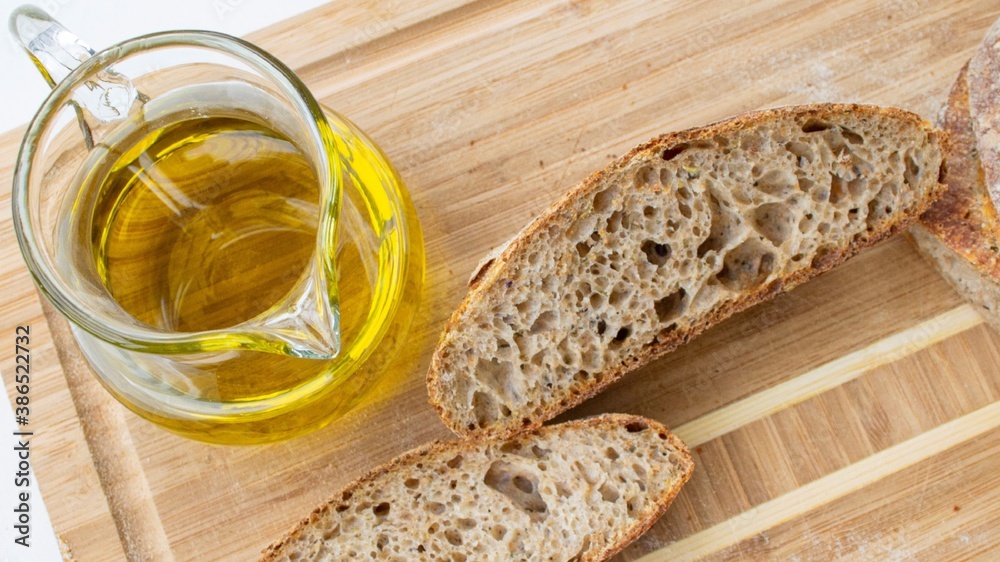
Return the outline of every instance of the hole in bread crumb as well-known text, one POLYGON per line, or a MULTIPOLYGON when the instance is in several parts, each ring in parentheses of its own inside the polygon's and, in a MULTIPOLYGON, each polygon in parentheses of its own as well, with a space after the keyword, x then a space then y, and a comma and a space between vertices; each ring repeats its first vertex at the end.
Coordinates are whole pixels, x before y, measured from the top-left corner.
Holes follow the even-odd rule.
POLYGON ((729 212, 723 209, 718 200, 714 195, 709 195, 709 207, 711 215, 711 230, 708 236, 697 249, 697 256, 700 260, 705 257, 707 253, 720 251, 728 244, 734 235, 734 231, 738 223, 738 219, 729 212))
POLYGON ((464 458, 460 455, 456 455, 455 457, 447 461, 446 465, 452 469, 456 469, 460 467, 464 458))
POLYGON ((612 207, 615 193, 613 188, 609 188, 596 194, 593 201, 593 208, 595 212, 602 213, 609 211, 612 207))
POLYGON ((681 288, 676 291, 654 302, 654 309, 660 323, 666 323, 671 321, 681 315, 687 303, 685 299, 687 295, 685 288, 681 288))
POLYGON ((665 264, 670 257, 672 251, 670 245, 663 243, 658 243, 651 240, 645 240, 641 246, 641 250, 645 255, 648 262, 654 265, 660 266, 665 264))
POLYGON ((598 321, 597 326, 597 331, 598 335, 602 335, 606 332, 607 326, 606 321, 602 319, 598 321))
POLYGON ((606 482, 600 486, 599 491, 603 500, 611 503, 616 502, 619 498, 619 494, 617 489, 612 485, 606 482))
POLYGON ((404 487, 411 489, 416 489, 419 485, 419 480, 415 478, 408 478, 404 480, 404 487))
POLYGON ((891 182, 882 185, 876 195, 868 204, 867 225, 874 226, 892 214, 893 204, 898 198, 900 189, 898 184, 891 182))
POLYGON ((789 238, 793 225, 794 217, 787 205, 778 203, 769 203, 760 206, 754 211, 753 218, 755 229, 778 248, 789 238))
POLYGON ((447 529, 444 533, 446 539, 451 545, 456 546, 462 546, 462 539, 460 531, 456 529, 447 529))
POLYGON ((608 447, 605 452, 606 458, 613 461, 618 459, 619 455, 617 451, 612 447, 608 447))
POLYGON ((810 118, 802 125, 802 131, 805 133, 821 132, 829 129, 833 126, 829 123, 815 118, 810 118))
POLYGON ((613 307, 620 307, 631 295, 632 291, 626 283, 619 283, 612 291, 608 299, 608 304, 613 307))
POLYGON ((426 510, 435 515, 440 515, 444 513, 447 507, 442 503, 434 501, 431 501, 426 504, 426 510))
POLYGON ((486 485, 509 499, 515 506, 528 514, 533 522, 543 521, 547 514, 547 506, 537 489, 537 477, 522 468, 508 462, 497 460, 492 463, 486 473, 483 480, 486 485))
POLYGON ((665 149, 662 155, 662 159, 665 161, 669 161, 673 159, 680 154, 690 146, 686 143, 681 143, 670 148, 665 149))
POLYGON ((725 286, 731 290, 741 292, 757 288, 768 278, 773 271, 775 260, 774 254, 767 250, 759 240, 752 238, 747 240, 729 252, 725 257, 723 267, 716 277, 725 286))
POLYGON ((516 453, 522 449, 521 443, 517 441, 508 441, 503 443, 500 447, 500 451, 506 453, 516 453))
POLYGON ((754 186, 757 190, 769 195, 776 197, 787 197, 795 188, 798 184, 796 177, 792 174, 785 170, 769 170, 754 183, 754 186))
POLYGON ((831 179, 831 183, 829 199, 830 203, 836 204, 845 198, 846 198, 849 192, 846 186, 844 179, 836 173, 830 172, 831 179))
POLYGON ((373 512, 376 517, 384 517, 388 515, 390 511, 390 504, 386 502, 382 502, 372 507, 373 512))
POLYGON ((339 536, 340 534, 340 525, 336 524, 330 528, 325 529, 322 535, 323 540, 329 541, 339 536))
POLYGON ((856 200, 860 197, 863 196, 868 186, 868 179, 862 176, 857 176, 847 182, 848 193, 856 200))
POLYGON ((811 213, 807 213, 800 219, 798 227, 800 232, 804 234, 807 233, 814 227, 815 223, 814 215, 811 213))
POLYGON ((649 166, 643 166, 636 171, 634 178, 634 186, 639 187, 648 186, 657 183, 658 177, 658 172, 649 166))
POLYGON ((529 334, 536 334, 554 329, 558 326, 559 320, 559 313, 554 310, 550 310, 541 313, 535 320, 529 329, 529 334))
POLYGON ((656 214, 656 208, 655 208, 651 206, 645 206, 643 209, 643 216, 646 218, 651 218, 655 216, 656 214))
POLYGON ((615 210, 609 217, 606 222, 605 230, 609 233, 615 233, 623 226, 628 227, 623 222, 624 214, 620 211, 615 210))
POLYGON ((674 177, 674 171, 668 168, 662 168, 659 172, 659 182, 661 186, 666 186, 670 184, 674 177))
POLYGON ((631 331, 629 327, 623 327, 619 329, 614 338, 614 342, 619 343, 623 342, 631 335, 631 331))
MULTIPOLYGON (((473 413, 477 421, 479 426, 485 426, 494 421, 496 421, 498 409, 496 400, 491 396, 481 391, 477 391, 473 393, 472 404, 473 413)), ((475 424, 471 424, 470 430, 475 429, 475 424)))
POLYGON ((493 539, 498 541, 503 539, 507 532, 507 528, 502 525, 494 525, 490 530, 490 534, 493 539))
POLYGON ((640 484, 640 488, 645 492, 645 482, 648 481, 648 474, 644 467, 637 463, 633 463, 632 467, 633 471, 638 479, 638 483, 640 484))
POLYGON ((525 494, 531 494, 535 492, 533 483, 526 478, 519 476, 515 476, 512 481, 515 487, 525 494))
POLYGON ((859 145, 864 145, 864 138, 860 135, 847 128, 841 127, 841 133, 846 140, 852 144, 859 145))
POLYGON ((922 171, 920 166, 917 162, 912 151, 913 150, 908 150, 905 155, 904 183, 911 186, 915 186, 922 171))
POLYGON ((625 425, 626 431, 630 433, 635 433, 643 431, 648 429, 648 425, 644 422, 638 421, 632 421, 625 425))
POLYGON ((682 201, 678 201, 678 209, 681 215, 689 220, 692 216, 691 207, 686 203, 682 201))
POLYGON ((785 147, 795 158, 799 166, 804 167, 805 164, 812 163, 815 157, 815 154, 812 148, 809 144, 796 141, 785 143, 785 147))

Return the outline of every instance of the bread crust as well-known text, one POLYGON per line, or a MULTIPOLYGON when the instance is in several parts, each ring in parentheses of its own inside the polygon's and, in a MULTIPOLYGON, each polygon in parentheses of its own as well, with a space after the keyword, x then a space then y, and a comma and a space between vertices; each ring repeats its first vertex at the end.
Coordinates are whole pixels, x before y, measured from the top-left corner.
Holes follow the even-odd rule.
MULTIPOLYGON (((678 464, 681 469, 679 481, 652 505, 648 516, 639 521, 622 540, 599 551, 587 553, 581 562, 605 560, 617 553, 644 533, 664 514, 684 484, 690 479, 694 466, 694 462, 685 444, 661 423, 641 416, 624 414, 604 414, 551 426, 529 430, 518 435, 517 439, 526 439, 543 431, 561 431, 583 427, 624 427, 634 423, 643 423, 657 432, 666 434, 668 443, 675 449, 680 460, 678 464)), ((395 472, 411 464, 415 459, 443 455, 451 455, 475 449, 491 440, 487 435, 477 435, 462 440, 434 441, 409 451, 374 469, 340 489, 299 522, 281 538, 266 547, 262 553, 261 562, 272 562, 310 526, 316 523, 331 509, 343 502, 344 495, 388 473, 395 472)))
POLYGON ((968 81, 967 92, 967 101, 961 102, 968 106, 976 145, 981 155, 980 161, 984 189, 994 206, 1000 205, 1000 82, 996 79, 1000 74, 1000 19, 989 30, 967 66, 968 81))
MULTIPOLYGON (((770 109, 746 114, 703 127, 669 133, 647 141, 588 177, 567 193, 511 240, 498 256, 477 271, 470 291, 450 318, 432 358, 427 380, 430 402, 446 425, 459 435, 466 435, 473 431, 498 436, 508 436, 520 430, 537 428, 544 422, 600 393, 626 374, 672 351, 710 327, 737 313, 769 299, 825 272, 865 249, 909 227, 944 190, 940 182, 935 191, 922 201, 914 213, 899 215, 899 219, 867 233, 846 246, 831 252, 811 268, 802 270, 719 306, 699 322, 685 329, 675 330, 665 337, 660 337, 583 389, 557 403, 547 404, 538 417, 502 420, 493 426, 472 430, 456 419, 445 405, 446 398, 441 381, 448 337, 469 307, 482 301, 489 307, 497 300, 489 298, 489 287, 518 275, 509 265, 514 257, 527 250, 535 233, 550 226, 550 222, 579 199, 593 195, 608 176, 626 167, 633 159, 654 157, 679 145, 736 133, 762 123, 791 118, 807 118, 827 119, 836 114, 850 114, 861 118, 879 116, 907 122, 925 131, 931 141, 947 146, 947 136, 913 113, 898 109, 852 104, 820 104, 770 109)), ((580 216, 573 214, 570 220, 577 220, 580 216)))
MULTIPOLYGON (((1000 282, 1000 221, 986 187, 979 145, 974 130, 969 98, 968 63, 961 71, 949 95, 948 102, 939 124, 950 135, 951 143, 946 152, 947 168, 945 176, 946 190, 939 200, 920 218, 921 225, 949 248, 964 258, 981 274, 1000 282)), ((932 265, 939 269, 945 266, 930 258, 932 265)))

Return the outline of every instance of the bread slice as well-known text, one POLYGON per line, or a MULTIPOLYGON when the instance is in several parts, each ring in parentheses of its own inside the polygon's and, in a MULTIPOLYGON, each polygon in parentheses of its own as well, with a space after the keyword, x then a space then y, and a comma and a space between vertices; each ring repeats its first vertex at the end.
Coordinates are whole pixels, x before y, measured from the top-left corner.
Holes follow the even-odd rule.
POLYGON ((519 435, 507 441, 478 438, 434 443, 403 455, 344 488, 264 552, 263 561, 372 559, 401 561, 442 560, 453 562, 489 560, 553 560, 594 561, 609 558, 649 528, 665 511, 691 473, 694 464, 684 444, 659 423, 641 417, 611 414, 549 427, 519 435))
MULTIPOLYGON (((940 119, 940 126, 948 132, 951 140, 946 156, 948 167, 945 177, 947 189, 940 199, 920 218, 920 224, 913 227, 909 232, 911 239, 921 253, 964 298, 975 306, 994 329, 1000 330, 1000 221, 985 182, 981 157, 991 153, 979 150, 970 109, 968 64, 960 73, 951 91, 946 108, 940 119)), ((989 81, 989 76, 979 74, 976 80, 989 81)), ((1000 87, 1000 73, 991 81, 1000 87)))
POLYGON ((939 194, 944 136, 911 112, 857 105, 816 105, 764 111, 650 140, 591 176, 523 230, 473 277, 471 290, 452 317, 433 356, 428 377, 429 398, 447 425, 460 434, 481 430, 507 435, 522 427, 533 427, 604 389, 625 374, 684 343, 719 321, 818 275, 913 222, 939 194))

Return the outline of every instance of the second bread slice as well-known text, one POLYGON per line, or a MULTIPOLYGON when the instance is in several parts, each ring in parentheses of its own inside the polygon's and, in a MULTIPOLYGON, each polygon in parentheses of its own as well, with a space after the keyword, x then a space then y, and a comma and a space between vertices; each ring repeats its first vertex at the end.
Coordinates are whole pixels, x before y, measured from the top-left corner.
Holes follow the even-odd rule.
POLYGON ((537 425, 603 389, 622 375, 669 351, 722 320, 828 270, 863 249, 908 226, 941 193, 943 135, 910 112, 857 105, 817 105, 766 111, 654 139, 591 176, 520 233, 476 274, 470 292, 452 318, 433 357, 428 380, 430 399, 445 422, 458 434, 481 430, 504 434, 537 425))
POLYGON ((441 560, 455 562, 523 560, 604 561, 640 535, 661 516, 691 474, 694 465, 684 444, 657 422, 636 416, 611 414, 547 427, 502 441, 476 438, 435 443, 405 454, 343 489, 264 553, 264 561, 375 559, 396 561, 441 560))

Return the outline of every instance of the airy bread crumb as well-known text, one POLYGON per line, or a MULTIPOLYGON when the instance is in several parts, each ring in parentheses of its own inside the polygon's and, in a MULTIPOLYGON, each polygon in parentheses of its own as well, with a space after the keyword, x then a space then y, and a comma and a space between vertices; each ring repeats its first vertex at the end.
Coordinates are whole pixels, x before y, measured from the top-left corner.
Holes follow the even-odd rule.
POLYGON ((346 487, 264 552, 264 560, 275 561, 369 559, 398 561, 427 560, 465 561, 512 560, 594 561, 607 559, 645 531, 664 512, 694 467, 685 445, 658 422, 635 416, 613 414, 547 427, 506 440, 475 439, 440 442, 412 451, 346 487))
POLYGON ((826 271, 863 249, 908 226, 941 191, 943 135, 909 112, 856 105, 818 105, 770 110, 652 140, 590 177, 520 233, 473 277, 473 288, 452 318, 433 357, 428 383, 430 398, 444 421, 459 434, 485 430, 503 435, 538 425, 608 386, 622 375, 677 347, 723 319, 826 271))

